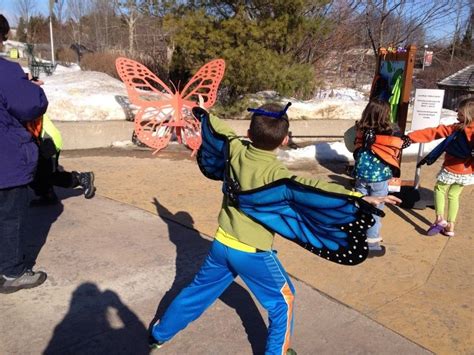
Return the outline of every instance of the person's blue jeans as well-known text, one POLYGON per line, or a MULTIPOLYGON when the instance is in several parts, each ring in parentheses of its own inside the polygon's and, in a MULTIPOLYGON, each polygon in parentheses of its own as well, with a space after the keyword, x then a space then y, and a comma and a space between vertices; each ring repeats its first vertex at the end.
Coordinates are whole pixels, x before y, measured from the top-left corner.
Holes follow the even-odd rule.
MULTIPOLYGON (((355 187, 356 191, 368 196, 384 196, 388 195, 388 180, 383 181, 379 182, 368 182, 360 179, 356 179, 355 187)), ((373 215, 374 220, 375 218, 375 223, 372 227, 368 229, 366 235, 370 244, 372 238, 372 242, 376 242, 380 241, 381 216, 373 215)), ((384 204, 377 204, 377 208, 382 209, 384 208, 384 204)))
POLYGON ((28 205, 28 193, 27 186, 20 186, 6 189, 0 189, 0 275, 4 275, 8 277, 16 277, 22 275, 25 269, 24 258, 24 224, 26 221, 26 216, 28 205))

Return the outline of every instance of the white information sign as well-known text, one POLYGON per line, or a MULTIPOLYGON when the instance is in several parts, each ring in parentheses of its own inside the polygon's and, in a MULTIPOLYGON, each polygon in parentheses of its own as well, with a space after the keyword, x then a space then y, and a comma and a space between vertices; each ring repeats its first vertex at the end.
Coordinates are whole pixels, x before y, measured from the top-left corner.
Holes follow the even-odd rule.
POLYGON ((429 127, 435 127, 439 125, 444 96, 444 90, 432 89, 416 89, 412 121, 411 130, 417 130, 429 127))

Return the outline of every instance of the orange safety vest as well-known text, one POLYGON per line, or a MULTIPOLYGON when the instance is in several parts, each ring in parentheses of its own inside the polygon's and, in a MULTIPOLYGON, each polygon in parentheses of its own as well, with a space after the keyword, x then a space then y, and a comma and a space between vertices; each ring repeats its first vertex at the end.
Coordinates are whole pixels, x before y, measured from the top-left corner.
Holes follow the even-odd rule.
MULTIPOLYGON (((400 177, 400 168, 401 152, 404 141, 399 137, 388 135, 376 135, 375 141, 370 148, 372 153, 381 160, 386 163, 391 167, 394 177, 400 177)), ((355 150, 354 154, 357 154, 358 150, 363 146, 363 134, 359 131, 356 136, 355 143, 355 150)))

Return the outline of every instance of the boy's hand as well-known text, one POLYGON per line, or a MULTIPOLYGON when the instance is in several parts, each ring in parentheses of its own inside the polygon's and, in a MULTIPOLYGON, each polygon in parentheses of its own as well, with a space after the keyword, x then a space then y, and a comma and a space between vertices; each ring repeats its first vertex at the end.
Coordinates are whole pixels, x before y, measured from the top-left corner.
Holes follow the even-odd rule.
POLYGON ((40 86, 44 84, 45 83, 41 80, 39 80, 39 79, 32 76, 31 73, 28 73, 28 79, 33 83, 40 86))
POLYGON ((401 138, 403 142, 402 147, 402 149, 405 149, 409 147, 413 142, 409 136, 407 135, 402 135, 401 138))
POLYGON ((206 109, 204 105, 204 97, 203 99, 202 95, 198 94, 199 107, 203 109, 206 109))
POLYGON ((43 85, 45 83, 41 80, 37 79, 38 80, 31 80, 32 82, 33 83, 39 86, 43 85))
POLYGON ((376 206, 382 203, 385 203, 394 205, 402 202, 402 200, 392 195, 388 195, 386 196, 364 196, 363 199, 364 200, 369 203, 375 206, 376 206))

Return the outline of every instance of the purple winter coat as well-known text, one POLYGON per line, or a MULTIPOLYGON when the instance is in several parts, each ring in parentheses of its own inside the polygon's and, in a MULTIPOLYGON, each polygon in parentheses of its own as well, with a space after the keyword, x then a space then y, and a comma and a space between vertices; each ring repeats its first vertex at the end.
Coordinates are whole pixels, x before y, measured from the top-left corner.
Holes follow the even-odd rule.
POLYGON ((22 186, 32 181, 37 164, 38 154, 38 148, 31 135, 24 127, 24 123, 36 119, 45 113, 48 105, 47 99, 42 88, 28 80, 20 65, 0 58, 0 189, 22 186))

